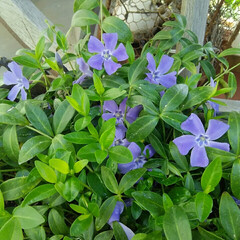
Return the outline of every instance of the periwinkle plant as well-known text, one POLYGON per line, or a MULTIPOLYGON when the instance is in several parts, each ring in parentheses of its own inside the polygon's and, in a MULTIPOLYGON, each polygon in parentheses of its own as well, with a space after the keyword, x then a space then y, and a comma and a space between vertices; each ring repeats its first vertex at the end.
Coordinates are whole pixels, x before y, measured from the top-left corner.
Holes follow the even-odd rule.
POLYGON ((205 47, 198 44, 193 33, 186 29, 186 18, 177 14, 175 22, 165 23, 172 28, 155 35, 144 47, 140 57, 136 60, 132 44, 132 34, 124 22, 115 17, 101 14, 101 19, 89 9, 100 4, 91 5, 86 1, 75 1, 74 7, 75 13, 72 20, 72 27, 81 27, 87 34, 75 47, 75 52, 70 53, 67 37, 50 25, 47 31, 50 42, 43 36, 37 44, 35 51, 23 50, 9 65, 10 71, 4 72, 3 81, 11 90, 0 88, 0 157, 1 161, 0 210, 0 239, 22 240, 23 238, 36 240, 36 236, 40 239, 69 239, 80 238, 85 240, 100 239, 183 239, 189 240, 195 238, 240 239, 240 211, 237 205, 240 198, 239 156, 240 152, 240 113, 221 114, 217 101, 211 99, 223 93, 233 95, 235 89, 234 78, 223 58, 228 55, 240 51, 235 49, 227 50, 217 55, 209 42, 205 47), (89 34, 89 26, 95 23, 100 23, 100 32, 105 32, 98 38, 89 34), (46 92, 32 99, 31 90, 40 84, 46 88, 46 92), (222 63, 222 72, 215 76, 212 61, 222 63), (225 73, 230 75, 229 87, 219 89, 222 84, 225 73), (56 54, 48 49, 55 36, 58 46, 56 54), (208 80, 204 85, 198 87, 203 71, 208 80), (192 75, 184 79, 180 74, 185 67, 192 75), (180 52, 168 54, 177 44, 181 45, 180 52), (196 75, 196 68, 199 64, 203 66, 202 73, 196 75), (208 108, 209 102, 214 110, 208 108))

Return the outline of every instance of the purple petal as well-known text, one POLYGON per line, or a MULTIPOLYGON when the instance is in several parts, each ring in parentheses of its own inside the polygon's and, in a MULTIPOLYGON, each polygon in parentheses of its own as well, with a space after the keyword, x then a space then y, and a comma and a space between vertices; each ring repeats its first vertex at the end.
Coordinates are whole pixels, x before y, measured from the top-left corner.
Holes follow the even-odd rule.
POLYGON ((82 73, 86 73, 89 69, 89 67, 87 63, 85 62, 83 58, 80 58, 76 59, 76 61, 79 66, 79 68, 82 73))
POLYGON ((206 132, 206 134, 210 139, 211 140, 215 140, 219 138, 227 132, 229 128, 229 125, 221 121, 213 119, 212 118, 209 122, 208 128, 206 132))
POLYGON ((209 164, 209 160, 207 156, 206 151, 204 147, 200 147, 196 145, 193 149, 191 153, 190 160, 191 166, 194 167, 205 167, 209 164))
POLYGON ((147 149, 149 153, 149 158, 150 158, 154 155, 156 151, 154 149, 151 144, 149 144, 146 146, 145 147, 143 151, 143 154, 146 155, 147 153, 147 149))
POLYGON ((124 98, 122 102, 121 102, 119 106, 119 110, 121 110, 123 114, 125 111, 127 98, 128 97, 124 98))
POLYGON ((128 239, 129 240, 131 240, 135 234, 134 233, 132 230, 120 222, 119 223, 122 227, 128 239))
POLYGON ((22 77, 22 81, 25 88, 25 89, 29 89, 29 81, 24 77, 22 77))
POLYGON ((142 109, 142 106, 140 105, 138 106, 137 106, 133 108, 129 109, 129 110, 126 115, 126 119, 129 123, 133 123, 137 118, 139 114, 142 109))
POLYGON ((104 113, 103 115, 102 113, 102 118, 106 121, 112 118, 114 118, 114 115, 111 113, 104 113))
POLYGON ((196 136, 201 134, 205 134, 205 131, 202 123, 198 116, 196 114, 192 113, 188 118, 188 119, 181 124, 182 131, 183 130, 184 130, 189 132, 196 136))
POLYGON ((153 80, 152 73, 146 73, 147 76, 148 77, 144 79, 148 81, 151 83, 156 84, 157 84, 157 82, 153 80))
POLYGON ((217 83, 214 81, 212 77, 210 79, 210 85, 211 87, 215 87, 217 83))
POLYGON ((114 112, 118 111, 118 107, 115 101, 111 100, 107 101, 104 101, 103 107, 104 111, 108 111, 112 113, 116 113, 114 112))
POLYGON ((114 221, 115 221, 119 222, 121 213, 123 212, 124 208, 124 203, 120 201, 117 201, 116 205, 110 218, 108 221, 108 224, 110 224, 114 221))
POLYGON ((104 50, 104 46, 100 40, 93 36, 91 36, 88 43, 88 50, 90 53, 94 53, 95 52, 100 53, 104 50))
POLYGON ((21 96, 22 100, 26 100, 27 99, 27 95, 26 91, 22 88, 21 89, 21 96))
POLYGON ((177 138, 173 140, 174 144, 177 146, 180 153, 180 154, 184 155, 188 154, 188 153, 192 147, 193 148, 196 144, 195 139, 195 137, 191 135, 182 135, 184 136, 177 137, 177 138))
POLYGON ((10 71, 6 71, 5 73, 4 71, 3 77, 3 81, 5 85, 10 85, 17 84, 16 76, 11 72, 10 71))
POLYGON ((136 143, 132 142, 131 143, 128 148, 131 152, 133 156, 133 159, 136 159, 141 153, 141 149, 136 143))
POLYGON ((80 78, 74 81, 73 80, 73 84, 80 84, 84 81, 87 76, 88 75, 83 74, 80 78))
POLYGON ((125 126, 120 124, 119 124, 116 129, 115 136, 116 139, 120 139, 121 140, 125 137, 126 131, 127 130, 125 126))
POLYGON ((134 169, 136 169, 136 164, 133 160, 132 162, 124 164, 118 164, 118 168, 120 172, 120 173, 125 174, 130 171, 134 169))
POLYGON ((98 54, 93 56, 88 60, 88 64, 93 68, 98 69, 96 70, 100 70, 102 69, 103 59, 100 54, 98 54))
POLYGON ((22 76, 22 69, 20 67, 17 63, 13 61, 14 62, 9 63, 8 66, 13 73, 15 74, 17 78, 22 78, 23 74, 22 76))
POLYGON ((10 91, 8 95, 8 99, 11 101, 14 101, 16 98, 21 88, 18 87, 18 85, 15 85, 10 91))
POLYGON ((126 138, 122 140, 122 144, 120 145, 127 147, 131 144, 130 143, 126 138))
POLYGON ((160 92, 160 95, 162 98, 165 93, 164 89, 163 91, 160 92))
POLYGON ((147 69, 152 72, 154 72, 156 69, 156 64, 154 59, 152 55, 153 54, 147 53, 146 57, 148 61, 148 64, 147 69))
POLYGON ((117 69, 121 68, 121 64, 116 63, 111 59, 104 61, 104 67, 108 75, 110 75, 116 72, 117 70, 117 69))
POLYGON ((123 61, 128 59, 128 54, 127 56, 126 50, 123 44, 121 42, 118 47, 115 51, 113 51, 112 55, 117 58, 118 61, 123 61))
POLYGON ((212 101, 207 101, 210 105, 214 111, 214 116, 216 116, 216 113, 219 112, 219 104, 212 101))
POLYGON ((111 52, 115 49, 117 42, 118 38, 118 34, 116 33, 104 33, 102 36, 103 40, 105 44, 105 48, 111 51, 111 52))
POLYGON ((160 62, 158 67, 157 70, 158 70, 160 74, 164 74, 168 72, 172 66, 174 61, 174 59, 173 58, 166 55, 163 55, 160 62))
POLYGON ((171 73, 164 75, 162 75, 157 78, 157 82, 158 82, 162 85, 167 88, 169 88, 175 85, 176 85, 176 72, 171 72, 171 73))
POLYGON ((212 141, 209 141, 209 147, 221 149, 220 150, 228 151, 229 153, 230 149, 230 145, 228 143, 224 143, 212 141))

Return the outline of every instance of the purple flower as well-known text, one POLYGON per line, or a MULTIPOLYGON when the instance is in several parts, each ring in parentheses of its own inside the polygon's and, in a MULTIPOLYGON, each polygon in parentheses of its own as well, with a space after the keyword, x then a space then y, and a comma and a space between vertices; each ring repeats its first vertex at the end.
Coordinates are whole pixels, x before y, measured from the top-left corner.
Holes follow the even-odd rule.
POLYGON ((117 33, 106 33, 102 35, 103 41, 104 39, 105 47, 102 42, 95 37, 91 36, 88 45, 88 49, 90 53, 98 53, 90 58, 88 62, 89 65, 93 68, 100 70, 102 69, 102 64, 104 64, 104 67, 108 75, 110 75, 116 72, 119 67, 120 69, 121 65, 122 64, 115 63, 112 59, 112 57, 114 57, 119 61, 123 61, 128 59, 128 54, 127 56, 126 50, 123 44, 121 42, 119 45, 117 49, 115 49, 117 43, 118 37, 117 33))
POLYGON ((85 62, 83 58, 78 58, 76 61, 79 66, 79 69, 82 73, 81 77, 73 82, 73 84, 80 84, 84 81, 86 77, 91 77, 93 76, 93 72, 90 70, 89 65, 85 62))
POLYGON ((160 84, 167 88, 169 88, 176 84, 176 71, 166 74, 170 69, 172 67, 174 60, 173 58, 166 55, 163 55, 159 64, 157 68, 156 69, 156 64, 153 56, 149 53, 147 53, 148 66, 147 67, 150 72, 151 73, 146 73, 147 77, 146 80, 147 80, 152 83, 156 84, 160 84))
MULTIPOLYGON (((216 115, 219 110, 219 104, 218 104, 214 102, 209 100, 210 101, 207 101, 211 106, 214 111, 214 112, 213 116, 217 116, 216 115)), ((215 82, 214 81, 212 77, 210 79, 210 86, 215 88, 217 83, 215 82)))
POLYGON ((112 222, 116 221, 119 222, 119 223, 123 229, 128 239, 129 240, 131 240, 135 234, 134 234, 132 230, 125 225, 118 221, 120 221, 120 216, 124 209, 124 205, 123 202, 119 201, 117 201, 116 205, 112 214, 109 220, 108 219, 108 223, 112 228, 112 222))
POLYGON ((115 135, 115 138, 113 143, 112 146, 116 146, 121 145, 126 147, 129 146, 130 143, 129 143, 125 137, 126 130, 125 126, 124 128, 122 127, 117 127, 115 135))
POLYGON ((233 196, 232 197, 233 199, 238 206, 240 206, 240 200, 238 199, 233 196))
POLYGON ((209 125, 207 131, 205 132, 202 122, 196 114, 192 113, 187 120, 182 123, 181 126, 182 129, 189 132, 194 135, 184 135, 177 138, 172 141, 177 145, 179 151, 182 155, 186 155, 192 148, 191 157, 190 155, 191 166, 195 167, 206 167, 209 162, 206 152, 205 147, 211 147, 220 149, 225 151, 229 151, 229 144, 225 143, 215 142, 214 140, 220 138, 223 134, 227 132, 229 128, 229 125, 217 120, 212 119, 209 121, 209 125))
POLYGON ((146 146, 145 147, 142 155, 141 150, 141 149, 136 143, 132 142, 128 147, 128 148, 131 152, 133 156, 133 161, 129 163, 123 164, 118 164, 118 168, 121 173, 124 174, 134 169, 142 168, 143 166, 146 162, 146 154, 150 158, 154 155, 155 151, 151 145, 150 144, 146 146), (148 150, 148 154, 147 152, 148 150))
POLYGON ((27 98, 27 94, 25 90, 25 89, 29 89, 29 81, 23 76, 22 71, 19 65, 15 62, 11 62, 11 63, 7 64, 11 71, 8 71, 4 73, 3 78, 4 84, 9 85, 15 85, 10 91, 8 95, 8 99, 12 101, 14 101, 16 98, 20 90, 21 92, 21 96, 22 100, 26 100, 27 98))

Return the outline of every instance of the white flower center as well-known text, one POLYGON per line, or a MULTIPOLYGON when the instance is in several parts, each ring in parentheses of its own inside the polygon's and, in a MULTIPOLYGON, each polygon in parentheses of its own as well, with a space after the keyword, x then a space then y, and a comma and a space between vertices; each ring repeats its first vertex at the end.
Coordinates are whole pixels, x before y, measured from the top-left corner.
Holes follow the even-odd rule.
POLYGON ((202 147, 210 145, 209 144, 209 137, 205 135, 201 134, 197 137, 196 137, 195 141, 197 142, 198 146, 202 147))
POLYGON ((107 50, 103 50, 102 54, 101 54, 103 59, 105 60, 109 60, 111 58, 111 54, 110 50, 106 49, 107 50))
POLYGON ((118 120, 123 119, 123 114, 121 110, 119 110, 115 112, 114 115, 117 119, 118 120))
POLYGON ((16 85, 20 88, 24 87, 23 82, 24 81, 20 78, 18 78, 16 79, 17 83, 16 85))

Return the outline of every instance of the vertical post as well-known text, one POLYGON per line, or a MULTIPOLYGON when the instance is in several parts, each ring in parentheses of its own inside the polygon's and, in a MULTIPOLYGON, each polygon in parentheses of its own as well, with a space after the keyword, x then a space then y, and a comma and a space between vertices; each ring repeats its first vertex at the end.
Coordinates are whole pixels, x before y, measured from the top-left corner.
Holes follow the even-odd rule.
POLYGON ((202 46, 204 40, 206 25, 208 10, 210 0, 182 0, 181 13, 181 14, 185 16, 187 20, 187 29, 191 30, 192 31, 198 36, 199 42, 202 46))

